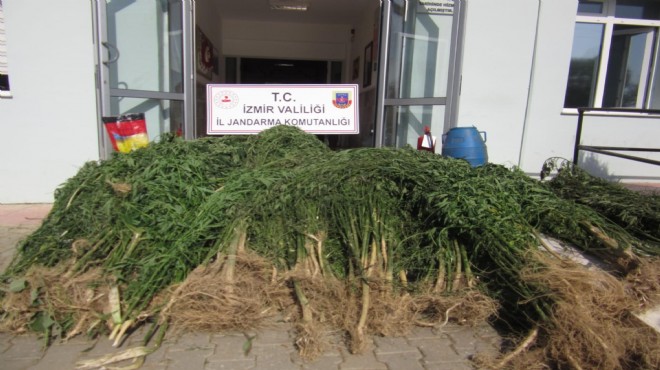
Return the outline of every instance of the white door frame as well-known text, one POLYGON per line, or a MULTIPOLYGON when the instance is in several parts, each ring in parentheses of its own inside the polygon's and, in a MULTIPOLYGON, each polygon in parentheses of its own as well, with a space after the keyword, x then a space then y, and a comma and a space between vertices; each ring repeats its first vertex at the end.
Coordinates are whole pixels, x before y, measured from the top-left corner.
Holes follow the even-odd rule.
POLYGON ((183 92, 179 93, 111 88, 109 83, 110 79, 110 70, 109 65, 117 60, 120 56, 116 47, 108 42, 107 25, 106 0, 92 0, 93 12, 94 40, 96 47, 95 62, 98 122, 99 151, 101 159, 108 159, 113 150, 108 138, 101 117, 112 115, 110 102, 112 97, 121 97, 179 101, 183 102, 183 124, 184 138, 189 140, 196 137, 195 126, 195 90, 194 47, 195 10, 193 0, 181 0, 182 28, 182 70, 183 92))

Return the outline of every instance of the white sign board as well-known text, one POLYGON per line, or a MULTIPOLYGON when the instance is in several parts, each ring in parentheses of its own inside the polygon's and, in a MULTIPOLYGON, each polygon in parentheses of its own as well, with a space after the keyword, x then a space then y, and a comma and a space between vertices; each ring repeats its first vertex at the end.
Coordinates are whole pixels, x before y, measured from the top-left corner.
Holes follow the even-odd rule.
POLYGON ((358 86, 352 84, 330 85, 231 85, 207 84, 207 135, 224 135, 255 134, 274 126, 281 125, 295 126, 307 132, 315 134, 359 134, 358 109, 358 86))
POLYGON ((441 14, 450 15, 454 13, 454 1, 448 0, 419 0, 417 8, 417 13, 434 14, 441 14))

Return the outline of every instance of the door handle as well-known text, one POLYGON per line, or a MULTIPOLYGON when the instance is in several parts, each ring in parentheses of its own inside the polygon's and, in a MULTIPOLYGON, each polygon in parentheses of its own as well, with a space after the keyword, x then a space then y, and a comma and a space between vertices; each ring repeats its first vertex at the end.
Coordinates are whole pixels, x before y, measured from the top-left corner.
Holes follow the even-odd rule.
POLYGON ((109 56, 114 53, 114 56, 111 56, 109 60, 102 62, 106 65, 117 62, 120 56, 119 49, 118 51, 117 47, 112 44, 108 42, 103 42, 101 43, 108 51, 109 56))

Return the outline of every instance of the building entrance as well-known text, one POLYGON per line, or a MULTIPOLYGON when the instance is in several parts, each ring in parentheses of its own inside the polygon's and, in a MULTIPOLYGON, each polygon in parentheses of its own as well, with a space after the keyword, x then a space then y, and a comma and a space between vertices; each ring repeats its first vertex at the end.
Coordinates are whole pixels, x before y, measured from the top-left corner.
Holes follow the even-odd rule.
MULTIPOLYGON (((100 116, 144 112, 147 116, 149 134, 153 138, 165 132, 181 132, 187 139, 206 135, 206 83, 334 84, 342 83, 359 85, 359 135, 338 135, 335 141, 338 148, 415 145, 416 138, 423 133, 424 126, 430 126, 435 134, 440 134, 455 125, 458 91, 462 9, 462 1, 442 0, 242 0, 162 0, 151 2, 137 2, 130 0, 94 0, 98 62, 98 83, 100 116)), ((106 137, 100 122, 100 137, 106 137)))

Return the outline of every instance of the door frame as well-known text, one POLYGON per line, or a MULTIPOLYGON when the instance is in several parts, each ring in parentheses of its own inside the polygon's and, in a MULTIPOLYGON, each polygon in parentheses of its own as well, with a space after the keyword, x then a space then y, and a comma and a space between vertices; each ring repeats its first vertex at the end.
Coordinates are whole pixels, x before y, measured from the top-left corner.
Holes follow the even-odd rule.
MULTIPOLYGON (((440 98, 386 98, 386 87, 388 64, 389 45, 391 25, 392 0, 381 0, 381 19, 379 60, 378 64, 376 128, 375 147, 383 147, 385 131, 384 129, 385 109, 389 106, 432 105, 445 105, 444 131, 457 126, 458 108, 460 91, 465 17, 465 0, 454 0, 454 8, 449 63, 449 72, 446 97, 440 98)), ((408 0, 404 0, 405 7, 410 6, 408 0)))
POLYGON ((195 5, 193 0, 181 0, 182 30, 182 70, 183 92, 179 93, 126 89, 118 89, 110 88, 110 70, 109 65, 119 58, 118 50, 108 42, 106 0, 92 0, 93 24, 95 51, 95 72, 97 103, 97 122, 99 153, 100 159, 106 159, 110 157, 113 149, 104 127, 102 117, 112 115, 111 108, 111 98, 115 97, 122 98, 136 98, 177 101, 183 102, 183 125, 184 137, 187 141, 196 137, 195 118, 195 57, 194 53, 195 5))

